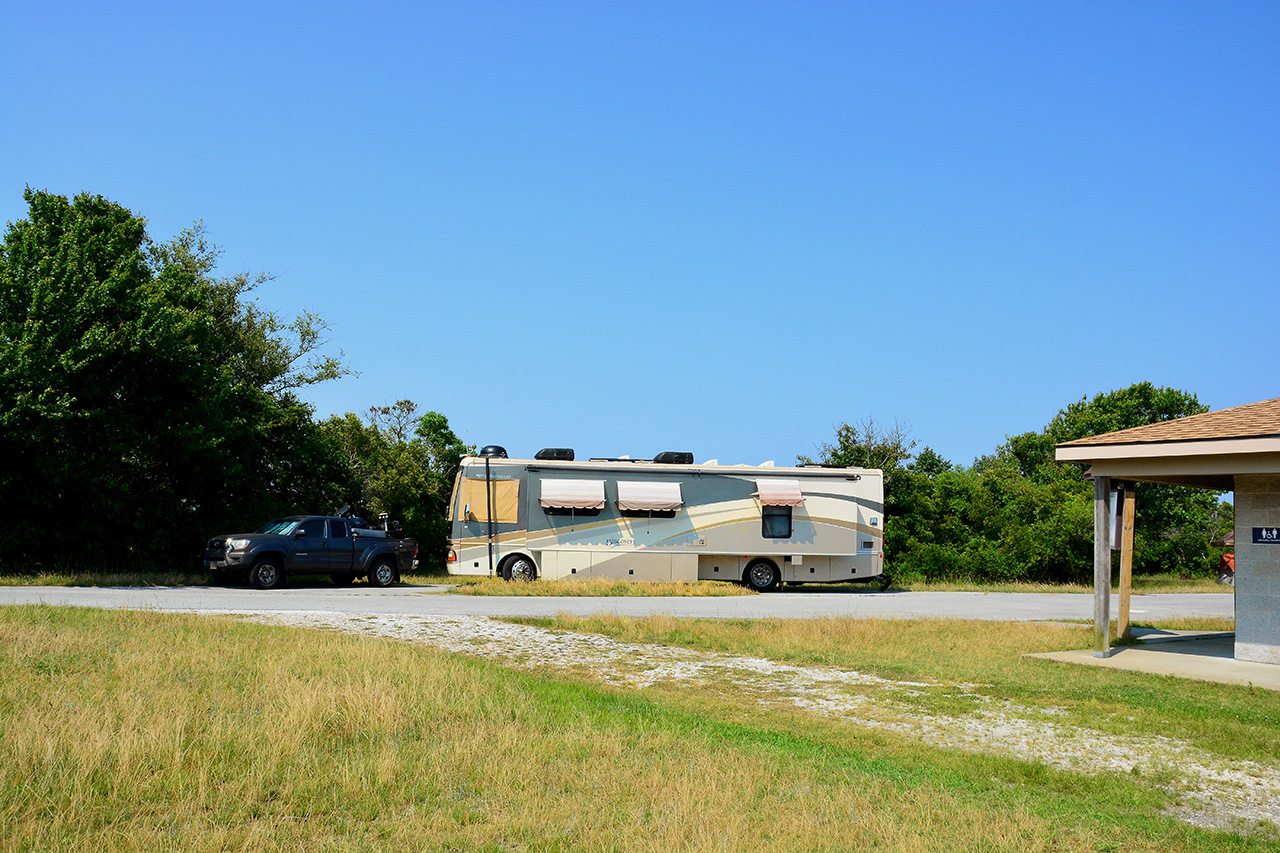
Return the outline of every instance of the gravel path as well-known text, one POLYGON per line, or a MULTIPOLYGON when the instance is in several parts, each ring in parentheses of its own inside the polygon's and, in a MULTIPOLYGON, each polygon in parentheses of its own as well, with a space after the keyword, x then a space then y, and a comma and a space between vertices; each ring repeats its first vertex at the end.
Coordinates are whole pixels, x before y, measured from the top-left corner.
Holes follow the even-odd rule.
POLYGON ((833 668, 798 666, 757 658, 617 641, 603 636, 542 629, 471 616, 364 615, 314 611, 279 611, 232 614, 258 621, 394 637, 529 670, 546 669, 580 675, 613 685, 640 690, 654 685, 707 687, 770 707, 790 706, 866 727, 908 735, 940 747, 1011 756, 1071 771, 1091 774, 1121 772, 1172 780, 1173 815, 1201 826, 1248 830, 1246 825, 1265 820, 1280 827, 1280 767, 1220 758, 1172 738, 1119 736, 1062 722, 1062 711, 1022 705, 984 695, 979 685, 887 680, 871 674, 833 668), (968 713, 947 714, 928 711, 941 696, 949 707, 969 707, 968 713))

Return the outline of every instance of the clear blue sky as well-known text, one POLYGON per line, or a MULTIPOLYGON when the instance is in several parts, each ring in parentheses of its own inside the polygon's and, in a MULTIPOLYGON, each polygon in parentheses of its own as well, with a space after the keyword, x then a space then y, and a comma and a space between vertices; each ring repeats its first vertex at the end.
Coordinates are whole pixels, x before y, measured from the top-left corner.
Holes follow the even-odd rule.
POLYGON ((269 309, 320 313, 357 376, 308 391, 319 416, 408 399, 446 414, 463 439, 528 455, 543 446, 574 446, 582 457, 684 450, 725 463, 790 462, 863 415, 908 426, 918 442, 966 465, 1013 434, 1040 428, 1066 403, 1143 380, 1189 390, 1215 409, 1280 395, 1280 3, 937 3, 261 3, 12 3, 0 12, 0 220, 24 217, 23 187, 102 194, 147 217, 153 238, 166 239, 199 218, 224 251, 222 270, 279 274, 258 296, 269 309))

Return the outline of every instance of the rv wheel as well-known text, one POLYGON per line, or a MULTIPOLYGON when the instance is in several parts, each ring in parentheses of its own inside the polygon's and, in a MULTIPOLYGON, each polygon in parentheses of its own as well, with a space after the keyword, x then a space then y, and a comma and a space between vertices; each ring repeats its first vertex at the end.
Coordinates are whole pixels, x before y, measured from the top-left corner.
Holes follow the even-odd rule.
POLYGON ((536 568, 531 559, 522 555, 518 555, 509 559, 503 571, 504 578, 509 581, 531 581, 536 579, 536 568))
POLYGON ((759 592, 770 591, 776 589, 779 583, 779 574, 777 568, 770 560, 760 559, 749 564, 744 574, 744 581, 748 587, 759 592))
POLYGON ((882 574, 882 578, 879 584, 879 591, 885 591, 892 585, 892 578, 887 574, 882 574))

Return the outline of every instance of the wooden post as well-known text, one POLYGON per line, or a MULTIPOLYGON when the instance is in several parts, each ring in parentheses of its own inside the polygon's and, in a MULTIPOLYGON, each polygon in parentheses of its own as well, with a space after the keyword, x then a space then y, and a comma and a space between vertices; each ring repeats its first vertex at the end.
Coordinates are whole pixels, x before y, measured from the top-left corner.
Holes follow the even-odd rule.
POLYGON ((1134 484, 1130 483, 1124 491, 1124 501, 1123 505, 1120 558, 1120 589, 1117 637, 1128 637, 1130 633, 1130 604, 1136 497, 1134 484))
POLYGON ((1095 492, 1095 541, 1094 564, 1095 598, 1094 657, 1107 658, 1110 653, 1111 546, 1112 532, 1110 520, 1110 478, 1098 476, 1094 478, 1095 492))

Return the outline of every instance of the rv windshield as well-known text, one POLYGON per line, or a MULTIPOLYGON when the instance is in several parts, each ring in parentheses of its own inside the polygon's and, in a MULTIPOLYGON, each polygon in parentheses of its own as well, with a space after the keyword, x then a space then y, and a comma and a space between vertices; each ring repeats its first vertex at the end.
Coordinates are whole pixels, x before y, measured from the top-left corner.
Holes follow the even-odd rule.
POLYGON ((256 532, 260 534, 271 534, 288 535, 296 525, 302 520, 298 518, 283 518, 271 521, 262 527, 256 532))

